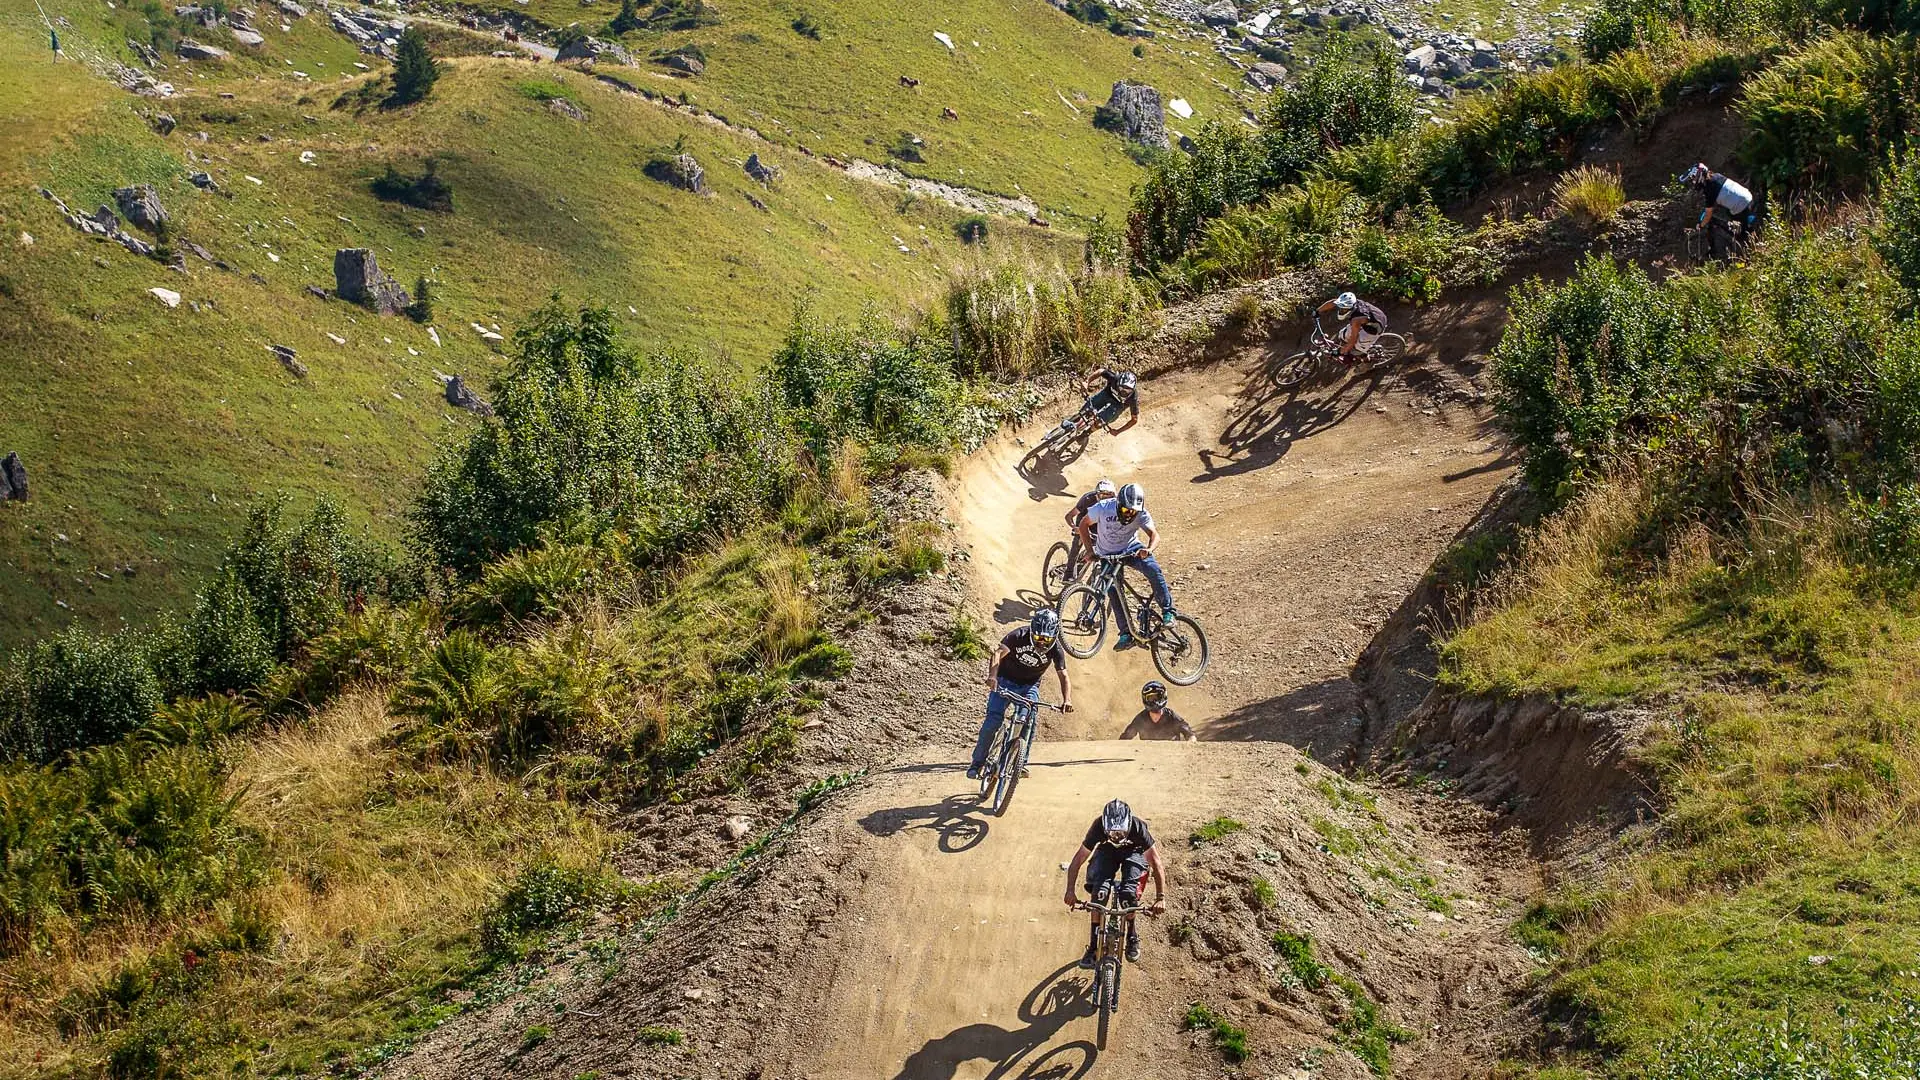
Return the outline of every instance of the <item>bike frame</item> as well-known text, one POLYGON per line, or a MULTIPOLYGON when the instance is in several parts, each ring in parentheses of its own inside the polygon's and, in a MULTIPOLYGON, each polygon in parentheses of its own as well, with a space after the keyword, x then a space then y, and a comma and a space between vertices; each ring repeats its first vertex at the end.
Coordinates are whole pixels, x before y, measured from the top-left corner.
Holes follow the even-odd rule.
POLYGON ((1116 605, 1112 602, 1116 584, 1130 601, 1152 601, 1151 597, 1141 594, 1125 574, 1127 560, 1134 552, 1127 555, 1109 556, 1094 555, 1090 556, 1101 563, 1090 583, 1098 590, 1102 603, 1115 609, 1112 613, 1121 631, 1131 637, 1137 637, 1132 618, 1132 603, 1124 602, 1116 605))

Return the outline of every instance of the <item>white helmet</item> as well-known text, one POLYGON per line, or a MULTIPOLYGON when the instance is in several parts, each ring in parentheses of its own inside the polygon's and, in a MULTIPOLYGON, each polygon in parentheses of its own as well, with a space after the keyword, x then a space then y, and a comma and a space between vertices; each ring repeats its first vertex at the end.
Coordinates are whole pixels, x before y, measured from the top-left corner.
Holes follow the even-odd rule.
POLYGON ((1095 485, 1094 490, 1097 494, 1103 497, 1112 496, 1116 494, 1117 490, 1116 486, 1111 479, 1102 477, 1095 485))
POLYGON ((1349 291, 1339 294, 1334 301, 1336 308, 1340 311, 1345 312, 1353 310, 1358 303, 1358 298, 1353 292, 1349 291))

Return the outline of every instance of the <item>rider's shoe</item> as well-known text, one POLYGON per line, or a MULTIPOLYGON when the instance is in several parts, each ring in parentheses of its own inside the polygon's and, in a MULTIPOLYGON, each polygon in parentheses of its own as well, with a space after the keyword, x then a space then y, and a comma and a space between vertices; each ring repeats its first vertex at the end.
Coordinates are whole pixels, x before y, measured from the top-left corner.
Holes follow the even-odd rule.
POLYGON ((1114 646, 1115 651, 1121 651, 1131 648, 1135 643, 1133 638, 1127 633, 1123 632, 1119 634, 1114 646))
POLYGON ((1167 609, 1162 612, 1161 625, 1164 627, 1172 627, 1175 623, 1177 613, 1171 609, 1167 609))
POLYGON ((1019 778, 1024 779, 1029 778, 1030 775, 1028 767, 1022 765, 1019 772, 1019 778))
POLYGON ((976 766, 969 766, 965 774, 966 779, 971 780, 976 780, 980 779, 981 771, 980 767, 976 766))
POLYGON ((1140 956, 1141 948, 1139 935, 1136 930, 1130 929, 1126 940, 1125 953, 1128 963, 1138 963, 1140 956))
POLYGON ((1092 970, 1096 965, 1098 954, 1097 944, 1090 944, 1078 964, 1081 969, 1092 970))

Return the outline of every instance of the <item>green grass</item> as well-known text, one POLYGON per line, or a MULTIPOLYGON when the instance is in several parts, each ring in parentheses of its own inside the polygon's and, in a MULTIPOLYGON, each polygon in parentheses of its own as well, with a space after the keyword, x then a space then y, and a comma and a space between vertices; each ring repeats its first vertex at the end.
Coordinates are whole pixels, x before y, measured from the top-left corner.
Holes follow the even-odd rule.
POLYGON ((1194 1002, 1183 1018, 1183 1027, 1188 1030, 1205 1030, 1210 1033, 1214 1047, 1227 1062, 1237 1064, 1246 1060, 1250 1053, 1247 1043, 1247 1033, 1245 1029, 1233 1024, 1223 1015, 1203 1003, 1194 1002))
MULTIPOLYGON (((396 537, 414 481, 437 440, 467 420, 442 402, 436 369, 483 387, 500 363, 468 323, 502 328, 553 293, 610 303, 640 344, 729 354, 741 368, 763 363, 803 297, 827 317, 848 317, 870 303, 889 313, 935 299, 951 271, 982 257, 952 233, 962 211, 858 180, 786 148, 750 141, 568 71, 482 57, 455 60, 426 103, 404 110, 332 108, 338 96, 369 79, 350 67, 360 56, 308 20, 272 40, 272 55, 204 73, 173 67, 184 94, 165 103, 181 127, 163 140, 131 113, 130 98, 71 64, 44 62, 45 34, 19 12, 0 18, 0 204, 10 301, 0 304, 0 373, 35 389, 0 403, 0 424, 31 470, 35 500, 0 514, 0 562, 12 584, 0 597, 0 645, 78 622, 109 628, 181 602, 218 557, 245 501, 264 488, 336 493, 375 534, 396 537), (229 274, 190 257, 186 276, 72 231, 33 190, 42 184, 84 210, 130 180, 155 182, 177 233, 233 265, 229 274), (435 280, 438 346, 421 326, 305 296, 305 285, 330 286, 333 250, 368 245, 400 281, 435 280), (376 200, 367 187, 391 162, 415 173, 430 155, 453 190, 454 212, 434 214, 376 200), (649 155, 680 146, 704 161, 713 198, 674 191, 640 174, 649 155), (528 87, 581 101, 590 119, 571 121, 530 98, 528 87), (736 164, 754 151, 784 171, 771 188, 750 181, 736 164), (294 380, 265 348, 270 342, 294 347, 312 374, 294 380), (189 169, 210 167, 228 197, 202 193, 185 182, 189 169), (157 285, 183 293, 182 307, 168 311, 146 292, 157 285), (285 58, 310 66, 313 80, 292 79, 285 58)), ((991 244, 995 258, 1079 259, 1074 237, 1002 221, 991 244)), ((108 40, 98 15, 78 15, 65 41, 108 40)))
MULTIPOLYGON (((1123 78, 1153 83, 1166 98, 1185 97, 1197 110, 1191 122, 1168 117, 1174 129, 1193 132, 1207 119, 1234 121, 1240 107, 1216 82, 1240 88, 1240 76, 1209 47, 1168 37, 1144 43, 1143 57, 1133 56, 1134 40, 1088 26, 1047 5, 964 0, 934 9, 900 0, 740 0, 721 6, 720 24, 686 31, 635 32, 625 40, 641 57, 693 43, 706 54, 706 73, 688 80, 638 70, 632 77, 663 93, 678 95, 786 146, 895 165, 913 174, 1008 196, 1031 195, 1050 216, 1070 218, 1123 213, 1129 187, 1142 174, 1121 140, 1092 128, 1093 107, 1106 101, 1113 83, 1123 78), (902 131, 921 137, 920 163, 888 158, 902 131), (792 25, 803 14, 818 26, 818 39, 796 32, 792 25), (931 35, 946 32, 957 46, 951 53, 931 35), (917 89, 900 85, 902 74, 920 80, 917 89), (941 118, 950 107, 960 119, 941 118)), ((602 26, 619 10, 616 1, 480 0, 470 6, 534 17, 551 26, 602 26)), ((996 220, 990 244, 998 244, 1004 225, 996 220)))
POLYGON ((677 1028, 659 1026, 644 1026, 638 1032, 638 1039, 642 1044, 658 1046, 662 1045, 681 1046, 685 1040, 685 1034, 677 1028))
POLYGON ((945 643, 950 653, 958 660, 975 661, 983 659, 987 656, 987 647, 977 623, 965 612, 957 614, 947 628, 945 643))
POLYGON ((1309 991, 1334 986, 1347 1000, 1347 1005, 1334 1022, 1340 1043, 1362 1061, 1376 1076, 1385 1077, 1391 1074, 1391 1049, 1393 1045, 1410 1040, 1413 1034, 1391 1022, 1361 984, 1317 960, 1311 937, 1280 930, 1273 935, 1271 942, 1278 957, 1292 977, 1309 991))
POLYGON ((1516 932, 1540 956, 1560 958, 1550 984, 1554 1007, 1597 1045, 1609 1075, 1638 1075, 1673 1041, 1708 1039, 1710 1031, 1803 1020, 1811 1041, 1836 1039, 1841 1016, 1872 1016, 1886 994, 1915 991, 1913 956, 1920 943, 1920 875, 1909 855, 1920 836, 1913 822, 1920 782, 1920 617, 1905 590, 1887 592, 1877 574, 1852 568, 1835 553, 1833 519, 1818 506, 1780 515, 1739 539, 1685 533, 1655 562, 1635 544, 1648 503, 1624 480, 1595 494, 1547 526, 1497 592, 1498 605, 1446 645, 1443 684, 1474 694, 1550 693, 1587 704, 1651 700, 1667 718, 1640 753, 1659 776, 1664 806, 1658 836, 1610 878, 1572 881, 1536 902, 1516 932))
POLYGON ((1221 840, 1245 828, 1244 824, 1234 819, 1222 816, 1214 819, 1194 829, 1189 838, 1191 844, 1197 846, 1221 840))

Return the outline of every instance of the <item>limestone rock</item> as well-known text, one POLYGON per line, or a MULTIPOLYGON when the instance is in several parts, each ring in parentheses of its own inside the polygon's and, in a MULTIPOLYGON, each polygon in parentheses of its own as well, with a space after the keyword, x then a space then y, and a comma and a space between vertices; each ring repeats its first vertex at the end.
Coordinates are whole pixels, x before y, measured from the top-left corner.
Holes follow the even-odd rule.
POLYGON ((1437 51, 1432 44, 1423 44, 1405 53, 1404 59, 1405 68, 1408 73, 1415 74, 1423 74, 1435 63, 1437 51))
POLYGON ((703 169, 691 154, 681 154, 671 158, 650 162, 645 170, 650 177, 678 188, 703 195, 709 192, 703 169))
POLYGON ((778 169, 761 161, 756 153, 752 153, 744 164, 744 170, 749 177, 761 183, 770 183, 778 177, 778 169))
POLYGON ((170 113, 158 113, 150 121, 152 129, 158 134, 164 137, 170 134, 176 127, 177 121, 170 113))
POLYGON ((549 110, 555 114, 579 121, 585 121, 587 117, 583 110, 571 100, 563 97, 550 98, 547 103, 549 110))
POLYGON ((113 195, 121 213, 132 225, 156 233, 168 223, 168 215, 158 199, 157 191, 150 184, 137 184, 114 190, 113 195))
POLYGON ((309 12, 306 8, 293 0, 278 0, 278 8, 285 16, 296 19, 305 18, 309 12))
POLYGON ((336 283, 335 294, 344 300, 365 305, 383 315, 401 314, 410 304, 411 299, 405 290, 379 267, 372 249, 338 249, 334 262, 336 283))
POLYGON ((673 52, 659 58, 656 62, 667 69, 689 76, 696 76, 704 73, 704 64, 698 57, 682 52, 673 52))
POLYGON ((1095 124, 1122 134, 1131 141, 1162 149, 1170 146, 1165 127, 1165 116, 1159 91, 1150 85, 1121 81, 1114 84, 1109 101, 1095 111, 1095 124))
POLYGON ((290 347, 273 343, 267 347, 288 371, 297 378, 305 379, 309 373, 307 367, 297 359, 296 351, 290 347))
POLYGON ((226 60, 229 55, 226 51, 214 46, 201 44, 190 39, 181 39, 175 46, 176 54, 186 60, 226 60))
POLYGON ((556 61, 585 60, 625 65, 632 64, 631 54, 620 45, 588 36, 582 36, 560 48, 556 55, 556 61))
POLYGON ((167 308, 178 308, 181 298, 179 292, 160 287, 153 287, 147 291, 167 308))
POLYGON ((1201 9, 1200 18, 1205 25, 1218 29, 1222 29, 1233 26, 1239 21, 1239 14, 1235 5, 1227 0, 1220 0, 1201 9))
POLYGON ((0 493, 7 501, 26 501, 29 496, 27 472, 18 452, 9 452, 4 459, 0 459, 0 493))
POLYGON ((234 26, 229 28, 230 33, 237 42, 252 47, 258 47, 264 45, 265 39, 262 34, 250 28, 234 26))
POLYGON ((1272 91, 1282 85, 1288 74, 1288 69, 1282 65, 1266 61, 1254 63, 1244 76, 1246 82, 1255 89, 1264 92, 1272 91))
POLYGON ((469 411, 481 416, 493 416, 494 412, 492 406, 466 385, 458 374, 445 377, 444 383, 445 398, 450 405, 469 411))

